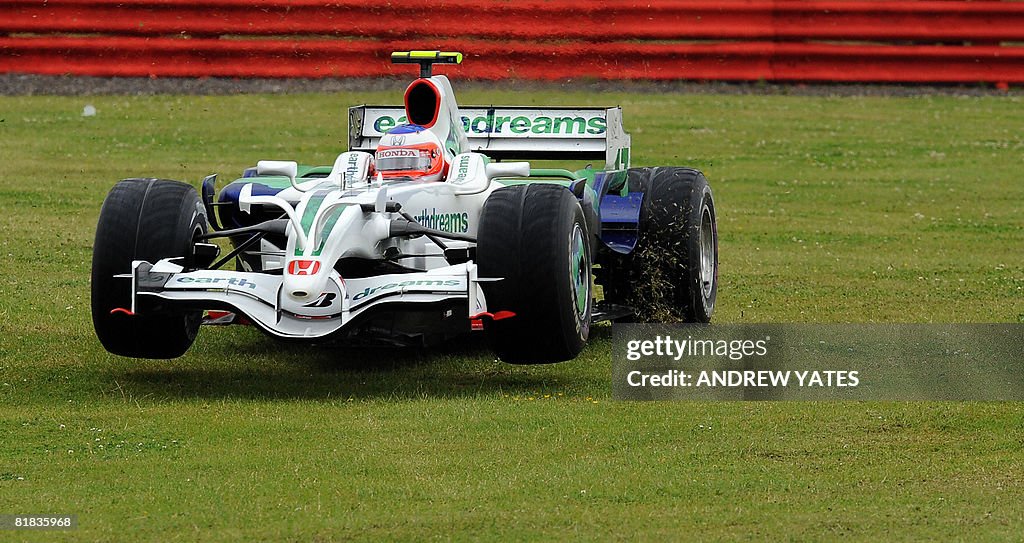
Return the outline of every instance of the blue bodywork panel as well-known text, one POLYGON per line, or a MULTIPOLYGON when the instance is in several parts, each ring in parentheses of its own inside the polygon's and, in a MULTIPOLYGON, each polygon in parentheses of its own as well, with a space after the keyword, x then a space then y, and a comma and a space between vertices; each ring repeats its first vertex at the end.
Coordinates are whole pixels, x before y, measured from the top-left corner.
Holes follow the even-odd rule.
POLYGON ((595 172, 593 186, 599 197, 600 239, 605 246, 616 253, 629 254, 635 249, 639 235, 639 223, 643 196, 642 192, 627 192, 627 172, 621 171, 612 172, 595 172))
POLYGON ((253 176, 253 181, 244 183, 236 181, 224 187, 217 196, 217 201, 222 204, 219 208, 219 215, 224 228, 232 229, 252 225, 272 218, 276 218, 279 214, 276 210, 271 212, 273 216, 267 216, 257 213, 250 214, 242 213, 238 205, 241 190, 246 185, 251 185, 253 196, 275 196, 284 189, 281 179, 290 186, 290 182, 285 178, 276 179, 275 186, 262 183, 253 176))
POLYGON ((643 198, 643 192, 630 192, 625 197, 607 193, 600 201, 601 241, 612 250, 618 253, 625 254, 631 253, 635 248, 638 240, 640 215, 643 198))

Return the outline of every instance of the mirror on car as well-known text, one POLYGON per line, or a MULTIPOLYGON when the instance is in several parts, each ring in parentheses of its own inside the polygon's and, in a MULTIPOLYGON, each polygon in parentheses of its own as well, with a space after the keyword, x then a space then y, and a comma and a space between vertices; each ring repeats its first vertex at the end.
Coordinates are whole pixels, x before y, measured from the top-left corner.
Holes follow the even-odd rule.
POLYGON ((529 177, 530 173, 530 162, 506 162, 502 163, 494 162, 486 164, 486 174, 489 179, 493 179, 499 177, 529 177))
POLYGON ((293 180, 297 175, 297 163, 294 161, 284 161, 262 160, 257 163, 257 174, 261 176, 267 176, 278 175, 287 177, 293 180))

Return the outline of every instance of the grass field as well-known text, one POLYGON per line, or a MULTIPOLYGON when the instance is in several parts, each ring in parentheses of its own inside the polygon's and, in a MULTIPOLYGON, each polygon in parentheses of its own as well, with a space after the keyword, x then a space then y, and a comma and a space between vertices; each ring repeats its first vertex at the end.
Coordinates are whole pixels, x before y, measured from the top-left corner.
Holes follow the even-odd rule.
MULTIPOLYGON (((1016 403, 623 403, 610 401, 610 328, 603 326, 579 360, 547 367, 510 367, 497 362, 478 343, 466 342, 427 352, 285 347, 248 328, 205 329, 189 355, 174 361, 129 360, 106 354, 93 335, 88 309, 91 244, 100 203, 116 179, 140 175, 197 181, 212 171, 229 180, 261 158, 288 158, 328 165, 345 146, 345 108, 355 103, 394 103, 401 89, 391 94, 0 98, 0 513, 78 513, 80 528, 66 533, 6 532, 1 539, 57 540, 648 539, 755 540, 1015 540, 1024 532, 1024 407, 1016 403), (98 116, 82 118, 85 103, 96 105, 98 116)), ((1020 96, 892 98, 540 93, 527 96, 527 104, 622 104, 633 141, 634 165, 692 165, 704 170, 714 187, 719 216, 721 276, 717 322, 1024 322, 1024 100, 1020 96)), ((520 94, 461 93, 462 103, 524 103, 520 94)))

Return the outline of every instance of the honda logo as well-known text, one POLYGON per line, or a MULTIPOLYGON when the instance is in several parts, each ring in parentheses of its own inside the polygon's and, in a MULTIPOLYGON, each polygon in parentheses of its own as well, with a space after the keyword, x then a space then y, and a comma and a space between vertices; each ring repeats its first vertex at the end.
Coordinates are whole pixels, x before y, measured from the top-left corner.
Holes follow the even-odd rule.
POLYGON ((288 266, 288 273, 292 275, 314 275, 320 270, 320 262, 315 260, 292 260, 288 266))
POLYGON ((406 136, 402 135, 392 136, 391 141, 391 146, 400 146, 404 145, 406 140, 406 136))

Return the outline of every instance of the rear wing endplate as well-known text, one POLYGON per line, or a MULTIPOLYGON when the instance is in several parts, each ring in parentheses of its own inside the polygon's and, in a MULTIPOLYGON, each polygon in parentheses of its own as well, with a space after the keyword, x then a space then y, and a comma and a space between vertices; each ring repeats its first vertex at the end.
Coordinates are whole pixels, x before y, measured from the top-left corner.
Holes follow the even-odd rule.
MULTIPOLYGON (((599 108, 492 106, 460 107, 463 126, 467 133, 471 151, 482 153, 494 159, 510 159, 517 160, 568 159, 605 160, 605 170, 628 169, 630 161, 630 136, 623 129, 621 107, 599 108)), ((349 108, 349 151, 374 152, 379 139, 387 130, 407 122, 404 107, 361 105, 349 108)))

